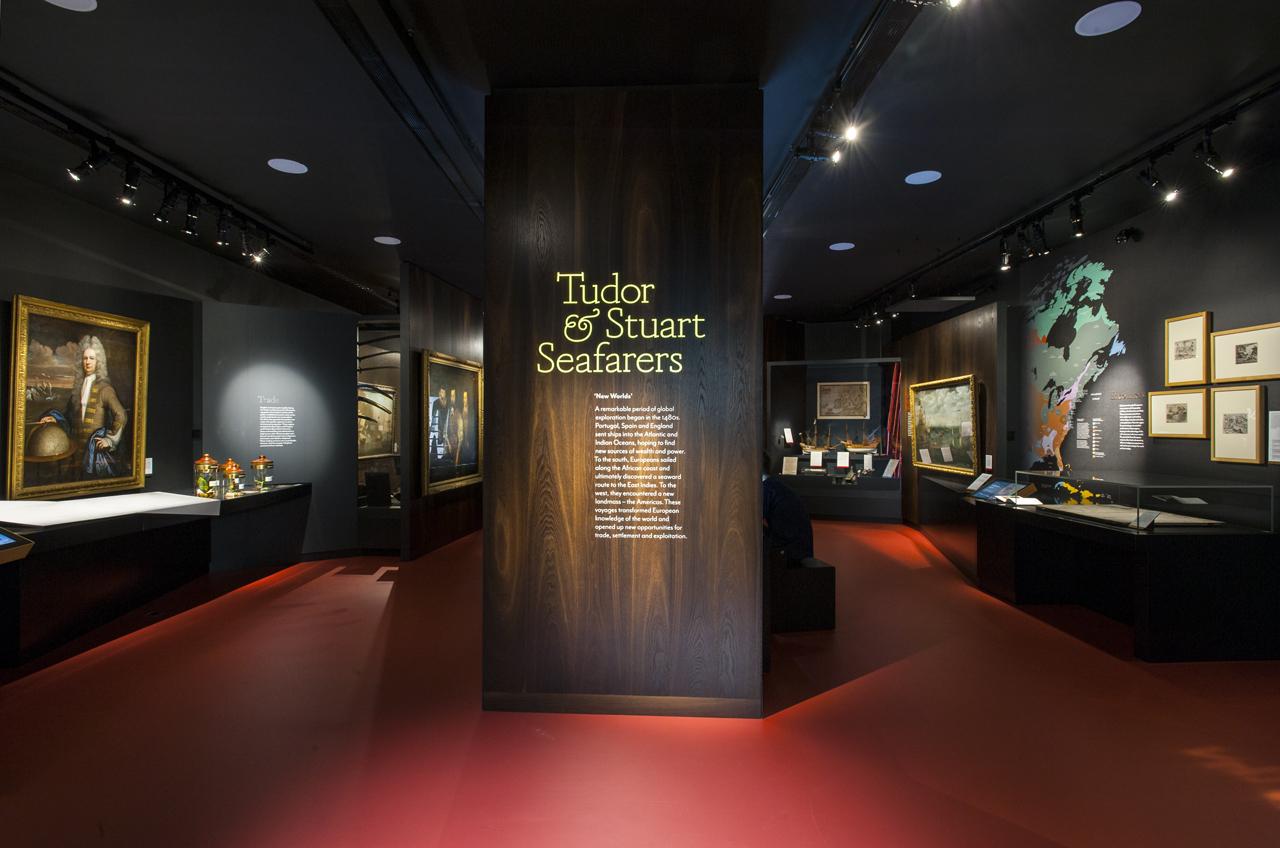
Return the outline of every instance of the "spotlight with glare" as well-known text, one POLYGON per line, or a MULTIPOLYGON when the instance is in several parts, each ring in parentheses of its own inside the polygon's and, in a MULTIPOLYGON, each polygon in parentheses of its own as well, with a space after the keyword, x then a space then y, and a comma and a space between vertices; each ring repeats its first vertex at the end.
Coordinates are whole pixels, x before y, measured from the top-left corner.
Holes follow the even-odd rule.
POLYGON ((185 223, 183 231, 186 236, 193 237, 198 235, 197 227, 199 215, 199 201, 196 195, 188 193, 187 197, 185 223))
POLYGON ((75 182, 79 182, 93 172, 99 169, 110 161, 110 153, 99 148, 97 144, 92 143, 90 155, 77 165, 67 169, 68 176, 75 182))
POLYGON ((859 133, 859 128, 852 124, 849 124, 846 128, 843 135, 844 140, 848 142, 855 142, 859 133))
POLYGON ((166 191, 160 206, 154 214, 154 220, 159 223, 164 224, 169 223, 171 213, 177 202, 180 191, 175 187, 167 186, 166 191))
POLYGON ((1139 179, 1147 185, 1162 198, 1165 203, 1173 203, 1179 195, 1179 189, 1168 187, 1160 178, 1156 170, 1155 161, 1151 160, 1147 168, 1139 173, 1139 179))
POLYGON ((1000 242, 1000 251, 1001 263, 998 270, 1007 271, 1011 269, 1013 265, 1013 256, 1009 249, 1008 240, 1006 236, 1002 236, 1000 242))
POLYGON ((230 235, 231 225, 229 216, 225 208, 219 211, 217 222, 217 233, 215 243, 217 247, 222 248, 228 247, 230 243, 230 235))
POLYGON ((1050 251, 1047 241, 1044 222, 1042 218, 1032 224, 1033 235, 1036 243, 1036 255, 1041 256, 1049 255, 1050 251))
POLYGON ((1213 147, 1211 131, 1205 130, 1203 139, 1194 151, 1195 157, 1222 179, 1229 179, 1236 171, 1235 166, 1224 165, 1221 158, 1213 147))
POLYGON ((833 164, 837 164, 841 161, 842 157, 842 151, 837 149, 833 151, 830 155, 830 160, 833 164))
POLYGON ((120 203, 127 206, 131 206, 135 204, 140 180, 141 172, 140 166, 135 162, 130 161, 127 165, 121 190, 118 198, 120 203))
POLYGON ((1071 201, 1069 211, 1073 234, 1074 238, 1082 238, 1085 234, 1082 205, 1080 198, 1076 198, 1071 201))

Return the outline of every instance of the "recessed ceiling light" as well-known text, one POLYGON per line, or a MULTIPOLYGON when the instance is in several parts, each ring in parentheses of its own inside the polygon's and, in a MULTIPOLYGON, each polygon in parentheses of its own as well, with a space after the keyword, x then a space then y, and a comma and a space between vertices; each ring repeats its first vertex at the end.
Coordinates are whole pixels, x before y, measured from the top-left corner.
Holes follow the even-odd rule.
POLYGON ((1124 28, 1138 18, 1142 10, 1141 4, 1132 0, 1121 0, 1121 2, 1111 2, 1098 7, 1088 12, 1079 18, 1074 27, 1076 34, 1085 37, 1091 37, 1109 34, 1124 28))
POLYGON ((273 158, 268 160, 268 166, 277 171, 288 174, 298 175, 307 173, 309 170, 308 166, 300 162, 285 158, 273 158))
POLYGON ((391 236, 382 235, 384 236, 377 236, 373 239, 377 244, 392 246, 400 245, 402 243, 401 239, 391 236))
POLYGON ((98 4, 97 0, 44 0, 49 4, 66 10, 78 12, 90 12, 96 10, 98 4))
POLYGON ((940 180, 942 176, 941 172, 936 170, 923 170, 909 174, 905 178, 905 182, 910 185, 926 185, 940 180))
POLYGON ((833 251, 847 251, 854 248, 856 244, 849 242, 837 242, 829 245, 829 249, 833 251))
POLYGON ((779 293, 781 294, 776 294, 772 297, 776 300, 788 300, 792 299, 792 295, 783 293, 779 293))

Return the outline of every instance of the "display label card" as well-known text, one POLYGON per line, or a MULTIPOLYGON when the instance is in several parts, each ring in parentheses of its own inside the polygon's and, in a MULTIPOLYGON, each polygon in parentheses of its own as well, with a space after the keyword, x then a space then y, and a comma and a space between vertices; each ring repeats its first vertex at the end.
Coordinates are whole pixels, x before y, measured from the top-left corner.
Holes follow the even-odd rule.
POLYGON ((798 472, 798 457, 794 456, 783 457, 782 470, 783 475, 795 476, 798 472))
POLYGON ((815 451, 810 451, 809 458, 809 466, 812 468, 820 468, 824 467, 823 458, 823 451, 815 451))
POLYGON ((1136 521, 1136 526, 1140 529, 1148 529, 1155 521, 1160 514, 1159 510, 1140 509, 1138 513, 1138 517, 1136 521))
POLYGON ((1030 506, 1041 505, 1042 501, 1040 499, 1033 497, 1029 497, 1015 496, 1010 499, 1012 503, 1018 506, 1030 506))
POLYGON ((863 466, 865 471, 869 472, 873 471, 873 456, 869 453, 863 455, 863 466))
POLYGON ((992 455, 984 455, 984 469, 988 471, 992 471, 994 466, 994 461, 992 455))
POLYGON ((949 446, 943 446, 941 449, 941 454, 943 462, 947 463, 951 463, 954 461, 952 452, 949 446))
POLYGON ((896 472, 899 464, 899 460, 895 458, 896 459, 890 459, 882 476, 885 478, 892 478, 896 472))
POLYGON ((984 473, 977 476, 974 480, 965 490, 971 492, 976 491, 982 487, 985 483, 991 479, 992 475, 988 473, 984 473))
POLYGON ((1274 463, 1280 463, 1280 411, 1269 411, 1269 457, 1268 461, 1274 463))
POLYGON ((847 469, 850 465, 850 453, 847 451, 839 451, 837 454, 836 467, 842 469, 847 469))
POLYGON ((919 452, 920 457, 920 461, 924 464, 932 464, 932 461, 929 449, 920 449, 919 452))
POLYGON ((784 436, 784 440, 787 445, 793 445, 794 441, 793 434, 791 428, 784 428, 783 432, 784 436))

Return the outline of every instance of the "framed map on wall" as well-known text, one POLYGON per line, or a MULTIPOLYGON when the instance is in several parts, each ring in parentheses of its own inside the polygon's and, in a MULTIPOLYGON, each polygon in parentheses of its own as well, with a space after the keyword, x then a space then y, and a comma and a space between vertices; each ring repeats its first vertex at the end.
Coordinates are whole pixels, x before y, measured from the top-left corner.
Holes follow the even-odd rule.
POLYGON ((148 322, 19 295, 13 301, 12 382, 10 404, 8 497, 49 499, 140 488, 144 487, 148 360, 150 326, 148 322))
POLYGON ((979 469, 975 382, 972 374, 911 385, 909 389, 908 410, 911 444, 911 460, 915 467, 968 475, 977 474, 979 469))
POLYGON ((817 382, 817 419, 870 419, 870 383, 866 381, 854 382, 817 382))

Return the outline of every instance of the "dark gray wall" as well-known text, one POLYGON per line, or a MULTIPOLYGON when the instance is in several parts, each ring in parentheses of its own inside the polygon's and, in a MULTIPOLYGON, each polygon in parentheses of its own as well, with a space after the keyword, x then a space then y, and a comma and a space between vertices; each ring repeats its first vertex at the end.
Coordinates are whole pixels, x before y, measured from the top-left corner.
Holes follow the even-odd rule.
MULTIPOLYGON (((1083 261, 1100 262, 1110 273, 1102 303, 1124 347, 1089 390, 1102 395, 1102 400, 1087 400, 1084 409, 1105 410, 1114 431, 1114 407, 1118 396, 1137 395, 1145 402, 1147 391, 1163 389, 1163 319, 1208 309, 1216 330, 1280 321, 1280 287, 1276 273, 1280 258, 1280 164, 1246 172, 1230 183, 1216 183, 1183 195, 1175 205, 1163 205, 1020 268, 1011 284, 1024 308, 1030 308, 1029 295, 1044 278, 1083 261), (1114 233, 1123 226, 1138 227, 1142 240, 1116 244, 1114 233)), ((1087 450, 1076 449, 1073 434, 1064 445, 1064 456, 1076 471, 1126 471, 1280 485, 1280 465, 1250 466, 1211 462, 1209 440, 1148 439, 1144 449, 1124 452, 1109 450, 1105 459, 1093 460, 1087 450)), ((1034 458, 1034 404, 1041 381, 1032 373, 1038 343, 1032 341, 1023 312, 1015 311, 1010 316, 1011 353, 1008 401, 1015 438, 1011 458, 1017 467, 1026 467, 1034 458)), ((1280 382, 1265 383, 1268 409, 1280 409, 1280 382)), ((1073 360, 1090 353, 1072 349, 1073 360)))
POLYGON ((304 548, 306 552, 341 551, 357 547, 356 513, 355 316, 225 304, 202 304, 204 449, 222 461, 231 456, 245 466, 261 452, 274 460, 276 482, 312 482, 311 512, 304 548), (296 412, 296 444, 280 447, 262 447, 259 438, 260 406, 291 406, 296 412))

